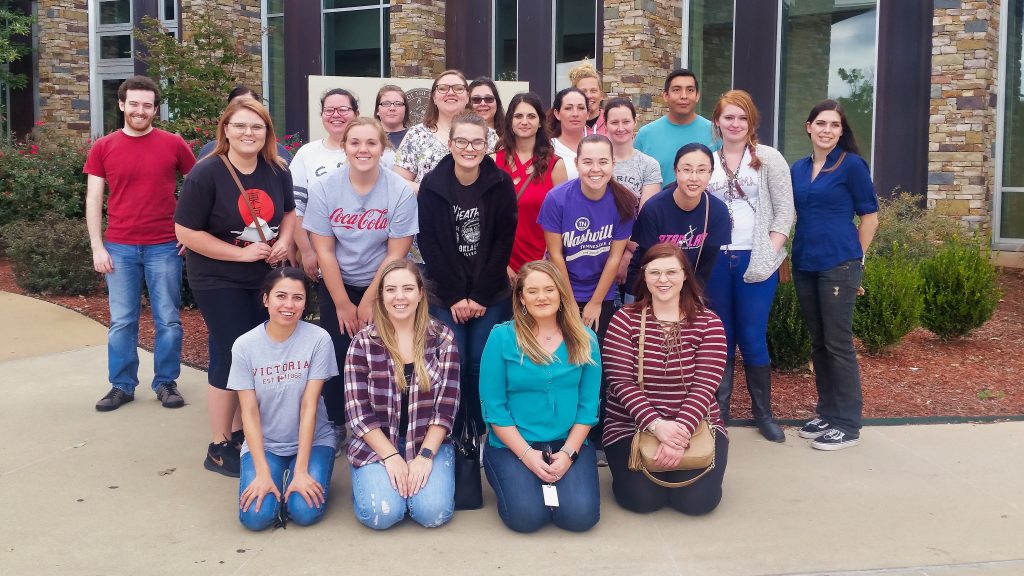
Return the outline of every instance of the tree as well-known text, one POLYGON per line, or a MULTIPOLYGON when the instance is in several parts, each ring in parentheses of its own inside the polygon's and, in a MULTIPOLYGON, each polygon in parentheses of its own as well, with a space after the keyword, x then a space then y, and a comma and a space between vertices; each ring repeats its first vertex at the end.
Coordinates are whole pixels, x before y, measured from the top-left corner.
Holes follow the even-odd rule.
POLYGON ((8 69, 8 65, 31 53, 29 41, 31 37, 31 29, 34 19, 11 8, 6 0, 0 0, 0 84, 5 84, 14 89, 20 89, 26 87, 27 79, 24 74, 12 74, 8 69))

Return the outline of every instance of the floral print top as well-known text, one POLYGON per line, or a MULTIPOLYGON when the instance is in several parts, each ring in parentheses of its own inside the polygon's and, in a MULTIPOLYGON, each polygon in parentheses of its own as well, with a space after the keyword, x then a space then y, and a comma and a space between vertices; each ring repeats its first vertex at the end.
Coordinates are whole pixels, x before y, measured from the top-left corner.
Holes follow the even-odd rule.
MULTIPOLYGON (((394 165, 405 169, 415 174, 415 182, 420 183, 425 175, 433 169, 450 151, 447 145, 436 138, 433 131, 421 123, 410 128, 403 139, 397 151, 394 165)), ((498 141, 497 133, 489 128, 487 137, 488 145, 487 154, 493 153, 498 141)))

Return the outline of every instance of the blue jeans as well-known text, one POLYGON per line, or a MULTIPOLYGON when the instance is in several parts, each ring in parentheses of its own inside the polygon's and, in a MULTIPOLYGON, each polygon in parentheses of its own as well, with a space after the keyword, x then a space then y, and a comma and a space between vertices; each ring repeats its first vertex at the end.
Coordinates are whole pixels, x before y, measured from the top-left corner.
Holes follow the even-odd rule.
POLYGON ((105 275, 111 319, 108 335, 108 379, 113 386, 132 395, 139 382, 138 331, 143 280, 148 290, 155 331, 154 342, 154 377, 151 385, 154 390, 161 384, 174 381, 179 377, 182 342, 182 328, 179 315, 182 268, 182 260, 175 242, 152 245, 130 245, 105 242, 105 247, 113 261, 113 271, 105 275))
MULTIPOLYGON (((386 530, 402 520, 408 511, 409 516, 420 525, 429 528, 438 527, 448 522, 454 514, 454 450, 451 444, 442 444, 434 458, 432 468, 426 484, 417 494, 404 499, 392 486, 384 464, 376 462, 357 467, 351 467, 354 512, 359 522, 365 526, 378 530, 386 530)), ((399 453, 403 453, 403 446, 398 446, 399 453)))
POLYGON ((511 298, 506 298, 489 306, 483 316, 459 324, 454 321, 450 308, 430 306, 430 314, 453 330, 460 357, 460 382, 461 406, 454 429, 455 433, 461 430, 466 418, 471 418, 477 423, 477 430, 484 430, 479 389, 479 377, 482 352, 491 331, 494 326, 511 318, 511 298))
MULTIPOLYGON (((334 448, 326 446, 313 446, 309 457, 308 472, 324 489, 324 504, 319 507, 310 507, 301 495, 294 493, 289 496, 286 509, 288 518, 296 524, 306 526, 317 522, 322 518, 327 504, 334 463, 334 448)), ((257 512, 254 501, 246 512, 239 509, 239 520, 247 528, 254 531, 259 531, 267 528, 274 524, 278 517, 280 504, 272 494, 267 494, 257 512)), ((279 456, 268 451, 264 451, 273 481, 283 496, 288 486, 284 482, 284 471, 289 470, 289 478, 293 476, 297 455, 279 456)), ((242 493, 257 476, 251 454, 247 452, 242 456, 240 464, 239 503, 242 493)))
POLYGON ((767 347, 766 336, 769 316, 778 283, 778 272, 773 273, 768 279, 757 283, 746 283, 742 278, 750 263, 750 250, 732 250, 721 252, 714 265, 706 292, 712 309, 722 321, 727 339, 727 353, 730 358, 734 356, 737 344, 747 366, 766 366, 771 362, 767 347))
POLYGON ((857 288, 861 285, 863 266, 859 258, 842 263, 831 269, 818 272, 793 271, 793 281, 803 317, 810 333, 812 344, 812 358, 818 395, 817 414, 850 437, 859 437, 863 403, 859 366, 853 344, 852 325, 857 288))
MULTIPOLYGON (((498 513, 505 525, 516 532, 527 533, 534 532, 551 522, 563 529, 576 532, 582 532, 590 529, 598 522, 600 515, 600 493, 595 450, 591 444, 584 444, 579 452, 577 460, 556 484, 559 507, 545 507, 542 490, 543 483, 511 450, 488 445, 484 451, 484 466, 487 478, 497 497, 498 513)), ((561 448, 562 441, 551 443, 553 449, 561 448)))

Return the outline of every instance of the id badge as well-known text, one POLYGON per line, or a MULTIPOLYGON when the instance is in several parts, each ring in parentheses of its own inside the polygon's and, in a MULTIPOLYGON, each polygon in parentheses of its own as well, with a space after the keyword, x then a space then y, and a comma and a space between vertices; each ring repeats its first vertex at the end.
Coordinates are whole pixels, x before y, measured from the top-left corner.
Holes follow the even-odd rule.
POLYGON ((558 507, 559 504, 556 486, 550 484, 546 484, 542 486, 544 502, 545 506, 554 507, 558 507))

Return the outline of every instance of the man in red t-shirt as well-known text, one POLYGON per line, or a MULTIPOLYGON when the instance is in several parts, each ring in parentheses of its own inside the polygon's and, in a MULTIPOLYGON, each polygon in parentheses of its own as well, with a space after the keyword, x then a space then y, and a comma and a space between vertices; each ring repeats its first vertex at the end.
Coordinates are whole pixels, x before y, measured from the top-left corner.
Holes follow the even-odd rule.
POLYGON ((124 112, 124 128, 95 141, 90 151, 83 172, 88 175, 86 213, 95 270, 105 275, 109 295, 110 325, 108 336, 108 370, 111 389, 96 405, 98 411, 111 411, 134 399, 134 390, 138 383, 138 328, 143 280, 148 290, 155 330, 154 347, 154 376, 151 386, 164 407, 175 408, 185 405, 175 382, 180 373, 182 330, 179 314, 182 262, 174 231, 173 217, 176 203, 177 174, 188 174, 195 162, 191 150, 181 137, 153 127, 161 96, 155 82, 146 76, 134 76, 124 81, 118 89, 119 109, 124 112), (108 186, 110 191, 107 201, 107 227, 103 230, 104 193, 108 186))

